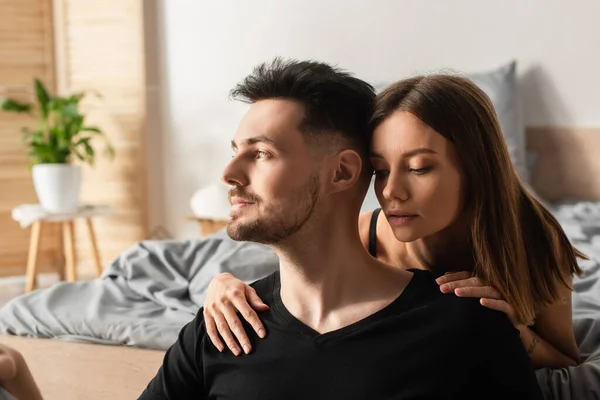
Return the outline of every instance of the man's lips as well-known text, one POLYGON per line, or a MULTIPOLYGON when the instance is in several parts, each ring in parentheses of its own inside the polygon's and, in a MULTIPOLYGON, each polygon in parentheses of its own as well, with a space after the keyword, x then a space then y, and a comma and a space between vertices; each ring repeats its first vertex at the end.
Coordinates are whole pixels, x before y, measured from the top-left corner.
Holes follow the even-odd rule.
POLYGON ((255 204, 252 202, 239 198, 232 198, 230 201, 231 204, 234 209, 237 209, 249 206, 255 204))

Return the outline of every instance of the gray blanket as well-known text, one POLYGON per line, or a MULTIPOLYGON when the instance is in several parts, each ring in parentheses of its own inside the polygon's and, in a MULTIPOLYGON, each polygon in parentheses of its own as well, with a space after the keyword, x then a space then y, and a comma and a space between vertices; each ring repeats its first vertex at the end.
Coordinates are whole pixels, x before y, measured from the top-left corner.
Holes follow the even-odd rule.
MULTIPOLYGON (((252 282, 269 274, 278 268, 278 259, 268 247, 257 244, 230 241, 223 231, 204 240, 188 241, 145 241, 134 246, 114 261, 100 279, 89 282, 63 283, 16 298, 0 310, 0 333, 162 349, 166 349, 174 342, 181 327, 192 319, 204 300, 206 287, 213 276, 221 272, 230 272, 246 282, 252 282)), ((571 239, 592 260, 580 263, 584 271, 583 276, 575 279, 573 301, 575 335, 584 362, 577 367, 538 370, 538 379, 547 399, 600 399, 600 204, 580 203, 557 207, 553 211, 571 239)))
POLYGON ((0 333, 60 339, 72 341, 123 345, 166 350, 175 340, 181 327, 193 318, 204 300, 206 288, 213 277, 222 272, 230 272, 246 282, 251 282, 268 275, 278 268, 278 257, 267 247, 259 244, 233 241, 222 231, 205 240, 183 241, 142 241, 121 254, 107 269, 100 279, 87 282, 57 284, 50 288, 39 290, 17 297, 0 309, 0 333))
POLYGON ((554 208, 553 212, 575 246, 589 257, 590 261, 579 261, 580 266, 583 270, 582 276, 574 279, 573 310, 573 326, 583 363, 575 367, 556 369, 545 368, 537 371, 538 380, 547 399, 562 399, 585 400, 600 399, 600 203, 581 203, 562 205, 554 208))

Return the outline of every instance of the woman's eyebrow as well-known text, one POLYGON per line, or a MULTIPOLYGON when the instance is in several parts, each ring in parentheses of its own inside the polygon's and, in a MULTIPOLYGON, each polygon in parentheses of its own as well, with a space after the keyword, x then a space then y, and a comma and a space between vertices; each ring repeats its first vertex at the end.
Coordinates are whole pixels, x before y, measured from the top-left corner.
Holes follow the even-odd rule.
POLYGON ((436 154, 438 153, 429 148, 425 148, 421 147, 423 148, 417 148, 409 151, 403 152, 401 156, 405 158, 407 158, 420 154, 436 154))
MULTIPOLYGON (((427 148, 417 148, 412 150, 401 153, 401 157, 405 158, 409 158, 419 154, 438 154, 437 152, 431 149, 427 148)), ((374 152, 370 152, 369 158, 384 158, 381 154, 374 152)))

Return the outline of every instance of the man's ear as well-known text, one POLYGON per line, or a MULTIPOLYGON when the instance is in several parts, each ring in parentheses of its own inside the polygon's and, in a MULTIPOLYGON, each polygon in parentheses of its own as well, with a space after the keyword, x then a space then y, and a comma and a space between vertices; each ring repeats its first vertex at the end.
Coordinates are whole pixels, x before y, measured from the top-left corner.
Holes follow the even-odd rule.
POLYGON ((356 185, 360 178, 363 166, 362 160, 359 154, 355 150, 347 149, 340 152, 335 156, 334 161, 333 178, 330 183, 333 192, 341 192, 349 189, 356 185))

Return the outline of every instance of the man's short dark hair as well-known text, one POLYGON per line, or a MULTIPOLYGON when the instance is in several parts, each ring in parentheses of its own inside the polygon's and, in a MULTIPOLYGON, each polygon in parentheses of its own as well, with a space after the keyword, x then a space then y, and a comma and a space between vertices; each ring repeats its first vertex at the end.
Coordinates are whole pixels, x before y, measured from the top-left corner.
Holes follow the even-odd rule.
POLYGON ((374 88, 369 84, 340 69, 322 62, 310 61, 284 60, 276 57, 273 61, 263 63, 254 68, 253 72, 234 88, 230 94, 232 98, 250 103, 268 99, 286 99, 298 101, 304 106, 305 114, 299 129, 309 138, 322 138, 326 135, 341 136, 354 144, 361 153, 366 154, 369 143, 369 123, 372 113, 375 96, 374 88))

